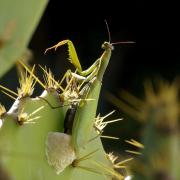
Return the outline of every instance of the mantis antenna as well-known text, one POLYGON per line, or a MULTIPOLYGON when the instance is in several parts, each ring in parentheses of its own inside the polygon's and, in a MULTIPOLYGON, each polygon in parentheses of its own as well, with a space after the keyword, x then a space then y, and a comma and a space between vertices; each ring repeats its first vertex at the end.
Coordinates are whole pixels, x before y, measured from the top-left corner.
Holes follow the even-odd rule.
POLYGON ((109 28, 107 21, 108 20, 104 20, 106 25, 107 31, 108 33, 109 43, 111 43, 111 36, 109 28))
POLYGON ((121 42, 123 41, 111 43, 111 35, 110 30, 108 25, 107 20, 104 20, 105 22, 108 34, 109 42, 111 45, 123 44, 127 44, 136 43, 133 41, 127 41, 121 42))

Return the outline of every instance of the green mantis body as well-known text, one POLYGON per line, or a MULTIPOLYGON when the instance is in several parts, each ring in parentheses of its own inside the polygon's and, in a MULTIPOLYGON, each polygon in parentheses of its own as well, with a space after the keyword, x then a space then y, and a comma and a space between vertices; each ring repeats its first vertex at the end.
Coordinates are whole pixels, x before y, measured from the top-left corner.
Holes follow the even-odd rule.
POLYGON ((90 88, 89 89, 89 91, 86 97, 88 99, 92 99, 92 101, 88 101, 82 100, 80 101, 76 111, 75 114, 73 126, 72 131, 72 143, 75 150, 77 154, 81 148, 90 140, 91 133, 96 114, 96 112, 99 96, 101 88, 103 76, 110 59, 111 55, 111 51, 113 50, 113 45, 108 42, 104 42, 102 46, 104 50, 104 51, 100 58, 99 57, 91 67, 84 71, 83 72, 75 50, 73 43, 69 40, 63 40, 56 45, 48 49, 45 51, 55 48, 55 50, 60 46, 65 44, 66 42, 68 45, 68 47, 70 59, 71 63, 77 68, 78 75, 73 73, 73 75, 81 80, 83 79, 85 81, 89 83, 85 85, 84 89, 90 88))
POLYGON ((105 42, 102 47, 106 49, 105 50, 101 57, 97 60, 99 63, 98 71, 96 76, 90 81, 90 90, 87 96, 88 99, 95 99, 91 101, 87 101, 82 105, 81 106, 81 102, 77 109, 75 117, 74 122, 72 133, 72 141, 76 152, 79 152, 80 148, 81 148, 90 140, 92 132, 94 121, 95 119, 97 106, 100 92, 101 88, 103 75, 109 62, 111 55, 112 47, 110 43, 105 42))

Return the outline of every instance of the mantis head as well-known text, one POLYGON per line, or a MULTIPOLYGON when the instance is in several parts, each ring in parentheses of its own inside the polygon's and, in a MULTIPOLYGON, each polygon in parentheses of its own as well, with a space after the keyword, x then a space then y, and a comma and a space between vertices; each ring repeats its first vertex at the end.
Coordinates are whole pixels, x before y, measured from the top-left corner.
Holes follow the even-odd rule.
POLYGON ((114 48, 112 44, 108 42, 104 42, 102 45, 102 49, 106 50, 110 49, 111 50, 115 49, 114 48))

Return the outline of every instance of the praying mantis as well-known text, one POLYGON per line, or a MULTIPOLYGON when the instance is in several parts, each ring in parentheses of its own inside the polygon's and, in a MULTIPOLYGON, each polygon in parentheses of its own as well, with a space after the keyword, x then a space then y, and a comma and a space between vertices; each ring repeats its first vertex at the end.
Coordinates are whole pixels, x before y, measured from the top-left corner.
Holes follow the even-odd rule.
POLYGON ((75 114, 70 117, 73 117, 72 132, 72 141, 73 147, 74 147, 77 154, 78 154, 81 148, 85 146, 85 144, 89 141, 91 132, 92 130, 95 117, 100 91, 101 89, 103 76, 106 69, 110 60, 113 48, 113 45, 117 44, 130 43, 135 43, 130 41, 126 42, 111 43, 110 40, 110 32, 108 26, 107 26, 109 37, 109 41, 102 44, 102 48, 104 51, 100 57, 96 60, 94 64, 87 69, 83 71, 76 52, 75 48, 71 40, 65 40, 61 41, 57 44, 47 49, 46 49, 45 53, 51 49, 55 49, 55 50, 61 46, 66 44, 68 45, 68 49, 70 61, 74 66, 76 69, 77 73, 73 73, 69 72, 65 75, 70 77, 70 74, 78 81, 88 82, 84 87, 81 92, 83 95, 83 91, 86 92, 86 97, 87 99, 91 99, 91 101, 86 101, 82 99, 77 103, 77 107, 72 110, 75 114), (88 88, 88 93, 87 91, 88 88))

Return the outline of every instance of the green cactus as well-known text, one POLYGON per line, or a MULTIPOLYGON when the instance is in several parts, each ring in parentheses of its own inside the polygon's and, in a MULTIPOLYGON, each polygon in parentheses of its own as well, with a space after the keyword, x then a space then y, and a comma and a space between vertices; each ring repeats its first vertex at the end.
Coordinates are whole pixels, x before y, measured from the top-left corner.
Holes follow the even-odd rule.
POLYGON ((179 156, 180 146, 179 139, 180 135, 179 126, 179 106, 180 106, 178 97, 179 89, 178 82, 169 83, 165 81, 161 80, 157 83, 156 90, 150 81, 145 81, 145 100, 143 101, 137 98, 124 90, 120 92, 120 99, 110 94, 107 94, 108 99, 116 106, 121 110, 136 119, 143 123, 143 131, 141 139, 145 147, 142 152, 142 156, 138 160, 134 162, 135 179, 166 180, 171 180, 180 179, 179 162, 179 156))
MULTIPOLYGON (((102 45, 105 50, 102 56, 86 71, 81 70, 79 61, 76 54, 72 42, 69 46, 69 54, 72 62, 79 72, 78 74, 68 71, 59 83, 53 77, 52 73, 41 67, 44 72, 45 82, 41 82, 34 74, 35 65, 30 71, 21 61, 20 64, 26 69, 26 73, 21 75, 20 86, 17 93, 13 92, 5 87, 0 86, 4 93, 16 100, 8 112, 1 105, 0 121, 1 125, 0 134, 0 170, 7 174, 7 179, 54 179, 79 180, 80 178, 102 180, 125 179, 126 175, 121 174, 115 169, 124 169, 123 165, 127 161, 117 162, 117 158, 111 154, 107 155, 104 150, 101 140, 102 130, 108 123, 118 121, 102 122, 106 117, 95 117, 101 85, 102 78, 110 58, 112 45, 106 42, 102 45), (35 98, 31 98, 33 91, 36 81, 45 89, 41 96, 35 98), (74 105, 76 108, 70 120, 67 112, 72 109, 74 105), (68 130, 66 133, 66 127, 68 130)), ((54 47, 56 48, 61 45, 72 41, 62 41, 62 42, 54 47)))
POLYGON ((27 46, 36 27, 48 2, 47 0, 37 0, 39 1, 33 0, 29 1, 23 0, 16 0, 15 2, 10 0, 1 0, 0 3, 0 10, 1 14, 0 19, 0 77, 5 73, 14 65, 18 58, 20 58, 27 50, 27 46))

